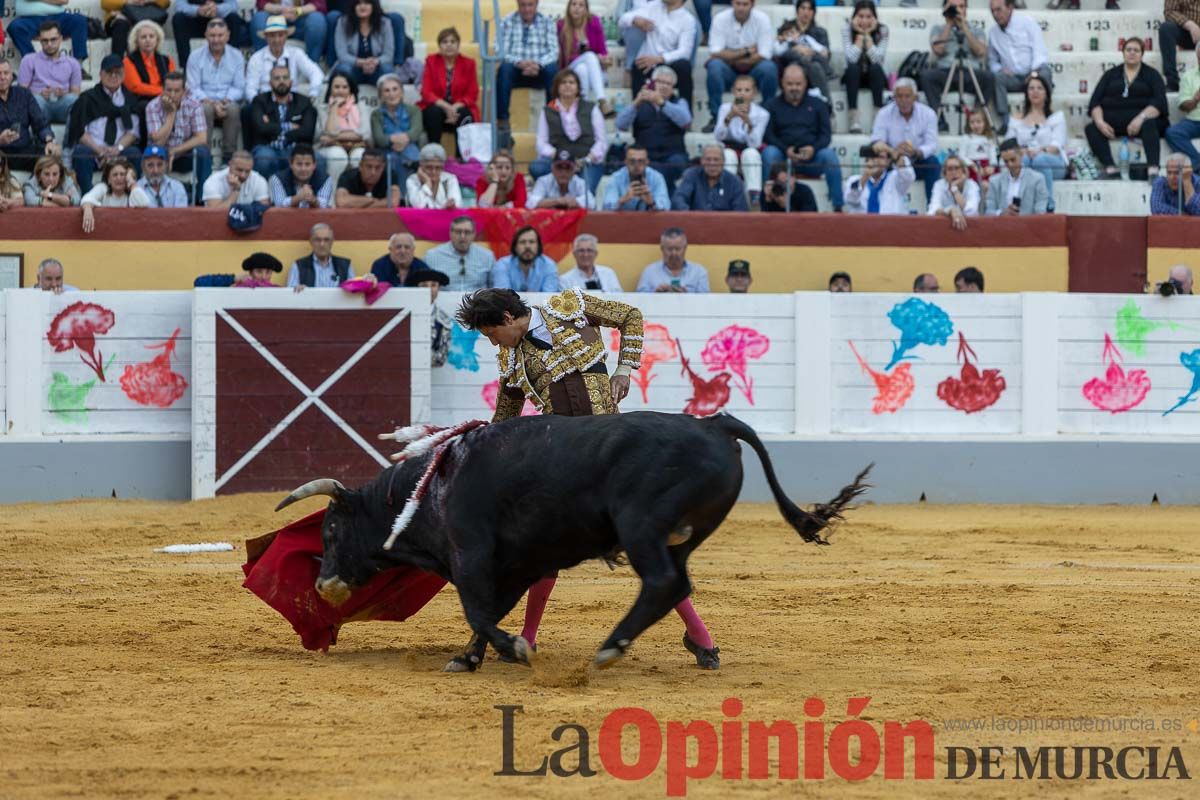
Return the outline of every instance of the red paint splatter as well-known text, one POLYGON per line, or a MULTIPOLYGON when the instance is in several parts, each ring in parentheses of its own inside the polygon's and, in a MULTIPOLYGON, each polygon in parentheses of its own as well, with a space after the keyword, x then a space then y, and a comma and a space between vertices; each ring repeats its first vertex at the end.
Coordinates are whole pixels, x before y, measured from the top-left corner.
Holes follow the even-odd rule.
POLYGON ((53 319, 47 333, 47 340, 56 352, 65 352, 73 348, 81 351, 81 360, 96 374, 100 381, 104 382, 103 354, 97 351, 95 336, 99 334, 106 334, 115 324, 115 315, 113 311, 93 303, 77 302, 67 306, 53 319))
MULTIPOLYGON (((648 388, 655 376, 652 373, 655 363, 668 361, 676 357, 679 351, 675 342, 666 326, 648 322, 644 327, 641 367, 632 373, 631 379, 640 389, 643 403, 648 404, 648 388)), ((610 339, 610 349, 617 353, 620 348, 620 331, 612 329, 610 339)))
POLYGON ((180 374, 171 370, 171 358, 175 351, 177 338, 180 333, 180 328, 176 328, 170 338, 161 344, 147 345, 146 349, 162 349, 161 353, 157 355, 150 361, 127 366, 120 379, 122 390, 130 400, 141 405, 168 408, 184 394, 188 386, 187 380, 180 374))
POLYGON ((770 342, 769 338, 754 329, 736 325, 730 325, 720 330, 710 338, 701 354, 702 360, 711 372, 730 371, 739 379, 739 389, 753 406, 753 382, 747 373, 747 359, 759 359, 769 350, 770 342))
POLYGON ((1151 388, 1150 378, 1144 370, 1137 369, 1126 372, 1118 362, 1122 360, 1122 355, 1113 343, 1110 335, 1106 333, 1102 358, 1109 364, 1104 378, 1095 377, 1088 381, 1082 388, 1083 395, 1096 409, 1109 411, 1114 414, 1128 411, 1138 405, 1144 400, 1151 388))
POLYGON ((1006 388, 1006 381, 998 369, 986 369, 981 373, 970 360, 978 358, 960 330, 959 337, 958 359, 964 363, 959 377, 948 377, 938 385, 937 396, 951 407, 969 414, 980 411, 996 403, 1006 388))
MULTIPOLYGON (((481 390, 481 395, 485 403, 491 410, 495 410, 497 403, 497 399, 499 392, 499 379, 490 382, 484 385, 481 390)), ((538 415, 538 411, 527 398, 522 409, 521 416, 533 416, 538 415)))
POLYGON ((711 416, 721 410, 729 401, 731 393, 729 384, 731 376, 727 373, 722 373, 707 381, 691 369, 688 359, 684 356, 682 348, 676 339, 679 355, 682 365, 682 372, 690 378, 692 385, 692 395, 683 409, 683 413, 701 417, 711 416))
POLYGON ((911 364, 901 362, 890 374, 873 370, 860 355, 852 342, 847 342, 864 372, 873 378, 878 391, 873 401, 872 412, 877 415, 885 413, 895 413, 903 407, 914 391, 915 381, 911 374, 911 364))

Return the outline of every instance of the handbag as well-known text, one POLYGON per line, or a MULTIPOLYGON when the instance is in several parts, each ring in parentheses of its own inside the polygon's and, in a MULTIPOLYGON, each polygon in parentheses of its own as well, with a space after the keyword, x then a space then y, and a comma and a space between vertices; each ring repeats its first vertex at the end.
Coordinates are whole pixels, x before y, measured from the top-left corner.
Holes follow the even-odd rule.
POLYGON ((461 125, 457 129, 457 140, 460 159, 464 161, 478 161, 485 164, 491 160, 493 154, 492 145, 492 125, 485 123, 472 123, 461 125))

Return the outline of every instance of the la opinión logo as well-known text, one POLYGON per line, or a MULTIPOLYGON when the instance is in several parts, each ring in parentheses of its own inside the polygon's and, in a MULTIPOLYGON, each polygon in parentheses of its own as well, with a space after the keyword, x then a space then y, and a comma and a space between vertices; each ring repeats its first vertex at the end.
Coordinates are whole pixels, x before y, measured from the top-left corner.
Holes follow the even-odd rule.
MULTIPOLYGON (((810 696, 802 707, 807 718, 800 725, 788 720, 765 721, 740 719, 745 707, 739 698, 726 698, 720 709, 725 718, 717 724, 704 720, 661 722, 652 712, 640 707, 621 707, 606 715, 598 732, 595 752, 604 771, 618 780, 639 781, 650 777, 665 760, 667 797, 686 797, 689 781, 710 778, 718 772, 722 780, 800 779, 802 763, 805 780, 822 780, 828 770, 844 780, 861 781, 876 775, 882 766, 883 778, 893 780, 909 778, 925 780, 934 778, 934 729, 927 721, 883 721, 881 734, 875 725, 860 718, 870 701, 869 697, 849 698, 846 707, 847 719, 829 727, 821 719, 827 710, 824 700, 810 696), (627 760, 624 751, 625 740, 637 735, 636 756, 627 760), (778 768, 773 776, 770 755, 772 741, 778 756, 778 768), (906 741, 912 752, 911 764, 905 762, 906 741)), ((496 776, 524 776, 591 777, 599 774, 593 767, 592 733, 583 725, 568 723, 554 727, 550 737, 561 745, 537 762, 518 766, 515 753, 516 714, 525 710, 522 705, 496 705, 502 716, 502 765, 496 776)))

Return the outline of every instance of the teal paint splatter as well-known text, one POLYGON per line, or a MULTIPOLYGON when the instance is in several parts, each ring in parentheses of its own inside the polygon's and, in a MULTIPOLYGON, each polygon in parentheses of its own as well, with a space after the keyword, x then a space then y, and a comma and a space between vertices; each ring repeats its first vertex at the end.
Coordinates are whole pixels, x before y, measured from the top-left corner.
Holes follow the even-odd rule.
POLYGON ((1175 330, 1179 328, 1177 324, 1170 322, 1158 322, 1149 320, 1144 317, 1140 308, 1135 300, 1131 299, 1117 312, 1116 324, 1117 343, 1131 353, 1137 356, 1145 356, 1145 341, 1147 336, 1157 330, 1164 328, 1175 330))
POLYGON ((82 384, 73 384, 66 374, 54 371, 48 393, 48 407, 51 412, 57 414, 65 422, 75 425, 86 425, 88 418, 86 403, 88 395, 97 382, 96 377, 82 384))

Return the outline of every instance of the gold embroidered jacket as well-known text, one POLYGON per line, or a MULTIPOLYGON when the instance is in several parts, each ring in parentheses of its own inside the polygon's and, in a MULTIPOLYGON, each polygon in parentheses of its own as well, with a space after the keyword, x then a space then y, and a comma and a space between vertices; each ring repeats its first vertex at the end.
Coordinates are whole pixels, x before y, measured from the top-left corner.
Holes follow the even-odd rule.
POLYGON ((621 342, 616 374, 627 374, 640 366, 643 338, 643 319, 640 311, 631 305, 583 294, 578 288, 560 292, 539 308, 551 337, 551 346, 545 350, 524 338, 516 348, 499 347, 498 356, 501 383, 493 423, 518 416, 526 398, 543 414, 581 415, 615 413, 608 376, 602 366, 608 352, 599 330, 601 326, 619 329, 621 342))

